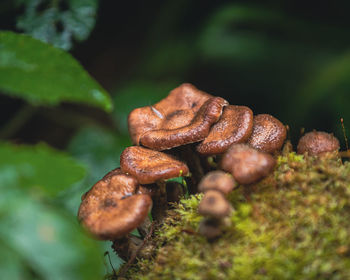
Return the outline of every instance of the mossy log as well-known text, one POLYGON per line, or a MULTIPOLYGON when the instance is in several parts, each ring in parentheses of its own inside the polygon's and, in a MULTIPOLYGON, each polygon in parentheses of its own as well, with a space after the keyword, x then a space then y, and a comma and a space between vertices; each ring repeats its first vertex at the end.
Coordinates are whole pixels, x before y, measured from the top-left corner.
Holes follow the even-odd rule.
POLYGON ((223 230, 223 236, 210 242, 198 233, 198 227, 203 217, 196 212, 202 195, 198 194, 182 200, 174 209, 168 211, 168 215, 163 224, 156 229, 154 236, 145 247, 152 257, 138 259, 121 278, 128 279, 239 279, 350 279, 350 163, 341 161, 337 154, 329 154, 319 158, 297 155, 293 152, 285 151, 278 159, 278 163, 274 173, 257 184, 237 188, 228 197, 235 210, 223 230))

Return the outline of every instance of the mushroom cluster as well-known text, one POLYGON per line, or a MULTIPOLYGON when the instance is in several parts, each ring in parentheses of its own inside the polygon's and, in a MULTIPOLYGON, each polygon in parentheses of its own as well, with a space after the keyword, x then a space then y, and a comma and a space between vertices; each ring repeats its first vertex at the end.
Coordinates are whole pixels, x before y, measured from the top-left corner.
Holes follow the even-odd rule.
MULTIPOLYGON (((272 115, 262 114, 254 116, 252 110, 244 106, 231 105, 223 98, 213 96, 198 89, 190 84, 183 84, 170 92, 168 96, 156 104, 135 109, 128 116, 128 126, 133 145, 124 150, 120 158, 120 168, 111 171, 99 181, 84 195, 78 213, 79 222, 97 239, 113 241, 113 247, 122 258, 128 259, 140 252, 142 241, 149 233, 151 226, 149 211, 154 221, 160 223, 165 216, 170 202, 177 202, 185 192, 185 186, 169 179, 183 176, 189 193, 203 192, 204 196, 200 203, 198 212, 205 217, 198 231, 210 239, 215 238, 221 234, 221 226, 233 210, 226 197, 237 185, 247 185, 257 182, 272 172, 276 162, 274 156, 281 148, 286 138, 286 127, 272 115), (138 229, 142 239, 130 234, 134 229, 138 229)), ((300 151, 307 149, 305 144, 300 144, 300 151)))

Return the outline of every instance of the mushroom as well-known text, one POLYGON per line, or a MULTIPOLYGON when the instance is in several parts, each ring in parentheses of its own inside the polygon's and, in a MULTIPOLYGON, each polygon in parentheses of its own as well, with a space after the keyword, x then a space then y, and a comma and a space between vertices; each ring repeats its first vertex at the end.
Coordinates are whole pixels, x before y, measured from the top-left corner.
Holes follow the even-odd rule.
POLYGON ((208 218, 206 218, 202 220, 199 225, 198 232, 205 237, 210 241, 212 241, 222 235, 223 232, 221 228, 221 221, 216 219, 208 218))
POLYGON ((225 220, 231 213, 233 209, 222 193, 220 191, 211 189, 206 191, 202 199, 199 204, 198 209, 198 213, 206 217, 201 222, 198 229, 199 233, 206 237, 206 238, 210 240, 216 238, 222 234, 222 228, 225 224, 225 220))
POLYGON ((241 184, 250 184, 256 182, 269 174, 273 169, 275 165, 276 161, 270 154, 258 151, 251 147, 245 144, 233 144, 230 148, 224 155, 220 163, 221 168, 226 171, 231 173, 237 182, 241 184))
POLYGON ((220 191, 214 190, 209 190, 207 191, 206 191, 199 205, 198 209, 198 213, 204 216, 209 216, 215 218, 223 218, 231 214, 232 208, 228 201, 226 200, 224 196, 220 191))
POLYGON ((251 135, 247 143, 252 147, 258 150, 269 153, 273 153, 281 148, 286 138, 286 128, 279 120, 272 116, 267 114, 259 114, 254 117, 253 130, 251 135))
POLYGON ((229 194, 233 189, 237 183, 236 183, 231 174, 225 172, 220 170, 215 170, 217 171, 212 171, 206 174, 203 178, 199 184, 198 189, 200 191, 205 193, 206 191, 211 190, 215 190, 219 191, 225 195, 229 194))
POLYGON ((188 175, 189 171, 186 164, 176 159, 172 156, 162 152, 156 151, 138 146, 130 146, 123 151, 120 158, 120 165, 123 172, 128 173, 132 175, 142 184, 151 184, 158 181, 188 175))
POLYGON ((154 105, 135 109, 129 115, 128 120, 129 130, 133 143, 137 145, 142 145, 152 149, 160 151, 191 143, 202 141, 209 133, 210 127, 219 120, 224 106, 228 105, 227 101, 220 97, 214 97, 204 92, 199 90, 190 84, 183 84, 170 92, 167 97, 154 105))
POLYGON ((307 153, 308 155, 315 156, 321 155, 328 152, 334 152, 339 150, 340 146, 338 139, 332 134, 320 131, 313 131, 306 134, 300 138, 297 148, 297 152, 300 154, 304 154, 307 153))
POLYGON ((149 195, 141 194, 134 194, 138 187, 138 181, 130 175, 122 174, 119 168, 103 178, 94 185, 89 192, 86 193, 80 206, 78 213, 79 220, 86 229, 94 236, 103 240, 112 240, 123 237, 136 228, 145 220, 152 205, 152 201, 149 195))
POLYGON ((232 144, 246 142, 250 136, 252 132, 253 126, 253 113, 250 108, 244 106, 240 106, 230 105, 224 108, 222 115, 220 119, 217 123, 213 125, 210 131, 208 136, 197 146, 197 150, 200 154, 207 155, 211 155, 224 153, 232 144))
POLYGON ((125 149, 122 153, 120 159, 120 165, 123 172, 133 175, 141 184, 151 184, 156 183, 158 187, 158 191, 154 192, 152 214, 155 220, 162 220, 165 214, 167 207, 167 200, 165 180, 181 176, 186 176, 189 174, 189 170, 186 164, 178 160, 173 156, 157 151, 138 146, 132 146, 125 149))

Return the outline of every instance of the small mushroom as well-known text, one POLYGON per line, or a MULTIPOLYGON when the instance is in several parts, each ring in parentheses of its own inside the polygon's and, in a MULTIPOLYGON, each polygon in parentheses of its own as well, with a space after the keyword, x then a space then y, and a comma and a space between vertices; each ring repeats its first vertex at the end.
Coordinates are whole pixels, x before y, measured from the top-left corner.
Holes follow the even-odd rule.
POLYGON ((204 195, 199 205, 198 209, 198 213, 204 216, 207 216, 220 219, 230 215, 232 208, 230 204, 225 198, 223 194, 219 191, 215 190, 208 190, 204 195))
POLYGON ((149 195, 142 195, 134 194, 138 187, 138 183, 136 179, 128 175, 120 173, 121 171, 118 169, 111 174, 98 181, 84 197, 78 212, 78 217, 83 226, 96 237, 103 240, 113 240, 124 236, 136 228, 145 220, 152 205, 152 201, 149 195))
POLYGON ((332 134, 320 131, 313 131, 306 134, 300 138, 297 148, 297 152, 300 154, 308 153, 308 155, 315 156, 321 155, 328 152, 333 152, 339 150, 340 146, 338 139, 332 134))
POLYGON ((199 191, 204 192, 204 193, 209 190, 216 190, 226 195, 230 193, 233 189, 235 187, 236 183, 231 174, 225 172, 220 170, 215 170, 217 171, 212 171, 206 174, 200 182, 198 187, 199 191))
POLYGON ((189 171, 186 164, 176 159, 172 156, 161 152, 155 151, 145 148, 138 146, 132 146, 125 149, 122 153, 120 158, 120 162, 121 168, 123 172, 128 173, 135 177, 139 183, 144 184, 150 184, 162 180, 188 175, 189 171))
POLYGON ((227 101, 219 97, 213 97, 189 84, 184 84, 170 92, 168 96, 154 105, 135 109, 129 115, 128 120, 129 130, 133 143, 137 145, 141 144, 149 148, 160 151, 187 144, 202 141, 209 133, 210 127, 219 120, 224 106, 228 105, 227 101))
POLYGON ((221 236, 223 232, 221 228, 222 226, 222 224, 220 220, 213 218, 206 218, 202 220, 199 225, 198 232, 205 237, 210 241, 212 241, 217 238, 221 236))
POLYGON ((222 159, 220 163, 221 168, 226 171, 231 173, 238 183, 243 184, 250 184, 256 182, 261 179, 268 175, 273 169, 275 165, 276 161, 271 155, 267 153, 261 152, 252 148, 245 144, 235 144, 224 154, 222 159))
POLYGON ((249 107, 243 106, 238 106, 230 105, 224 108, 222 115, 220 119, 217 123, 213 125, 208 136, 197 146, 197 150, 200 154, 207 155, 211 155, 224 153, 232 144, 246 142, 250 136, 252 132, 253 126, 253 113, 249 107))
POLYGON ((272 116, 267 114, 259 114, 254 117, 253 130, 251 135, 247 143, 252 147, 258 150, 269 153, 273 153, 281 148, 286 138, 287 131, 285 127, 279 120, 272 116))

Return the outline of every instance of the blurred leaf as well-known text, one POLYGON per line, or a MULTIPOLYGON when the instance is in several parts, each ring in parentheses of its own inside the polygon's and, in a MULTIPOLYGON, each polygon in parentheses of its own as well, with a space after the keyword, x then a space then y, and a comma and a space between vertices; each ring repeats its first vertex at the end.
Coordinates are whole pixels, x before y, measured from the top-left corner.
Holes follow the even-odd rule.
POLYGON ((88 174, 89 182, 87 183, 94 183, 99 180, 108 172, 115 168, 119 167, 119 158, 121 153, 130 143, 128 136, 120 135, 104 129, 96 127, 87 127, 82 129, 74 136, 69 145, 68 149, 71 155, 87 166, 89 170, 88 174))
POLYGON ((118 135, 112 132, 96 127, 85 127, 80 130, 73 138, 70 143, 68 149, 71 155, 87 166, 88 170, 87 175, 82 183, 67 192, 64 196, 64 203, 69 210, 73 213, 77 212, 81 199, 81 195, 89 189, 108 172, 120 166, 119 161, 120 155, 124 148, 130 145, 130 141, 127 135, 118 135))
POLYGON ((55 105, 63 101, 67 101, 83 103, 98 106, 109 112, 113 108, 108 94, 95 80, 93 80, 81 66, 70 54, 34 39, 29 36, 8 32, 0 32, 0 89, 11 95, 21 97, 34 104, 55 105))
MULTIPOLYGON (((24 195, 23 191, 13 189, 3 191, 0 200, 0 241, 4 242, 9 247, 17 254, 13 257, 16 262, 12 263, 12 267, 18 264, 19 274, 25 267, 19 265, 19 258, 24 261, 28 267, 34 274, 32 279, 83 279, 101 279, 102 272, 102 252, 97 249, 96 242, 89 238, 81 231, 80 227, 74 218, 67 215, 62 211, 43 204, 24 195), (33 277, 37 275, 40 277, 33 277)), ((5 253, 1 251, 0 256, 5 253)), ((13 267, 14 272, 17 269, 13 267)))
POLYGON ((311 73, 305 83, 301 84, 298 92, 289 109, 291 110, 290 115, 294 114, 295 121, 301 126, 312 126, 311 121, 322 121, 323 125, 327 122, 333 123, 332 132, 340 128, 340 124, 339 120, 342 116, 345 120, 345 124, 350 122, 349 104, 350 78, 350 51, 346 51, 338 55, 327 61, 318 69, 311 73), (295 115, 295 108, 298 108, 298 113, 295 115), (333 121, 327 119, 332 118, 333 121))
POLYGON ((134 109, 139 107, 148 106, 153 104, 159 101, 168 95, 168 93, 179 84, 175 82, 165 82, 165 83, 141 81, 134 81, 127 86, 117 90, 114 93, 114 105, 115 109, 113 112, 114 119, 117 121, 119 127, 123 133, 128 134, 128 129, 127 118, 130 112, 134 109))
POLYGON ((257 6, 233 4, 229 4, 224 6, 215 13, 209 21, 207 25, 203 30, 199 42, 199 47, 204 57, 211 59, 234 59, 240 61, 252 60, 257 61, 258 60, 274 62, 276 59, 290 61, 294 59, 302 57, 304 59, 316 54, 326 55, 333 48, 341 49, 344 45, 339 42, 339 37, 345 37, 348 31, 337 28, 333 28, 328 26, 300 20, 289 16, 281 11, 277 10, 268 9, 257 6), (312 33, 312 39, 309 38, 312 33))
POLYGON ((17 0, 20 4, 25 4, 25 14, 18 18, 17 23, 17 28, 22 30, 26 33, 44 42, 53 44, 55 46, 67 50, 71 49, 73 40, 81 41, 86 40, 95 24, 95 20, 98 3, 98 0, 21 0, 17 0), (46 7, 43 9, 39 8, 41 7, 46 7))
POLYGON ((85 169, 70 157, 43 144, 32 146, 19 146, 0 142, 0 189, 19 187, 25 190, 38 191, 52 197, 58 194, 83 178, 85 173, 85 169))
POLYGON ((0 241, 0 274, 3 279, 10 279, 14 280, 27 279, 31 279, 30 275, 25 266, 19 255, 17 254, 3 242, 0 241))

